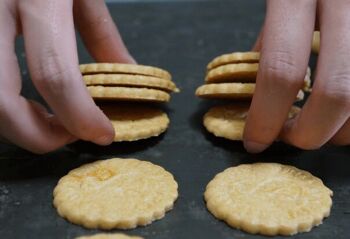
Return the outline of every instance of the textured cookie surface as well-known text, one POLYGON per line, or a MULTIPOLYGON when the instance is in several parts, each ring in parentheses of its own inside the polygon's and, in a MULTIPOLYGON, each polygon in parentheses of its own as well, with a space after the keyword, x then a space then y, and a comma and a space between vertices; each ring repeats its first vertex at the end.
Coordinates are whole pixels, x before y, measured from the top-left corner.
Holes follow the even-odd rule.
MULTIPOLYGON (((230 99, 251 100, 255 90, 256 83, 215 83, 213 84, 206 84, 198 87, 195 93, 198 97, 210 99, 230 99)), ((304 99, 304 93, 301 89, 297 95, 296 100, 299 101, 304 99)))
POLYGON ((123 159, 115 158, 113 159, 97 161, 93 163, 87 164, 71 171, 65 176, 60 179, 54 191, 54 205, 57 209, 59 215, 71 222, 89 228, 93 228, 110 229, 114 228, 127 229, 149 224, 153 221, 164 217, 166 211, 171 210, 178 195, 177 188, 177 184, 172 175, 161 167, 148 162, 135 159, 123 159))
MULTIPOLYGON (((247 116, 249 109, 249 104, 231 104, 227 105, 213 106, 204 116, 203 119, 203 123, 206 129, 217 137, 221 137, 232 140, 243 140, 243 133, 247 116)), ((293 106, 290 111, 289 118, 293 117, 301 110, 297 107, 293 106)))
POLYGON ((321 224, 324 217, 329 216, 332 203, 332 191, 325 186, 320 179, 305 171, 289 166, 273 163, 258 163, 254 164, 245 164, 229 168, 215 176, 215 178, 208 184, 204 195, 208 209, 218 219, 223 220, 231 226, 235 228, 243 230, 250 233, 257 233, 267 235, 291 235, 301 232, 310 231, 312 227, 321 224))
POLYGON ((166 92, 161 90, 144 88, 125 87, 101 86, 88 86, 87 88, 90 94, 94 99, 107 100, 133 101, 141 101, 164 102, 168 102, 171 96, 166 92))
POLYGON ((143 239, 142 237, 134 236, 129 236, 125 234, 117 233, 113 234, 101 233, 100 234, 96 234, 91 236, 83 236, 75 238, 77 239, 143 239))
POLYGON ((80 67, 80 71, 84 74, 88 74, 111 73, 116 73, 129 74, 144 75, 157 77, 162 78, 169 80, 171 80, 171 76, 170 73, 162 69, 156 67, 150 66, 139 65, 131 64, 109 63, 94 63, 90 64, 81 64, 80 67))
POLYGON ((209 71, 206 76, 205 81, 207 83, 212 83, 230 81, 256 82, 256 78, 259 64, 257 63, 240 63, 238 64, 228 64, 217 67, 209 71))
POLYGON ((134 141, 160 135, 162 133, 167 129, 170 121, 167 114, 158 109, 146 106, 134 104, 117 104, 115 105, 107 105, 101 106, 102 111, 104 112, 111 122, 115 131, 115 135, 114 142, 127 141, 134 141))
POLYGON ((217 57, 212 60, 207 66, 207 70, 210 70, 216 67, 223 65, 237 63, 258 63, 260 58, 260 53, 258 52, 234 52, 232 53, 224 54, 217 57))
POLYGON ((83 77, 85 84, 90 86, 92 85, 115 86, 130 86, 139 87, 152 88, 164 90, 170 92, 176 92, 180 91, 172 81, 156 77, 139 75, 123 74, 95 74, 93 75, 84 75, 83 77))

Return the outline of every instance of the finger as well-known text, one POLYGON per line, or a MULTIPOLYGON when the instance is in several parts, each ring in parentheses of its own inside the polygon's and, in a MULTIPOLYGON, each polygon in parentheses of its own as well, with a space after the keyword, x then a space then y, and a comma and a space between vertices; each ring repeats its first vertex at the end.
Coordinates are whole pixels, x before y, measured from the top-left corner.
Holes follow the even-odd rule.
POLYGON ((331 144, 340 145, 350 145, 350 119, 348 119, 345 123, 331 139, 330 142, 331 144))
POLYGON ((66 130, 60 126, 51 124, 43 112, 47 112, 43 110, 42 106, 38 106, 38 103, 30 103, 20 96, 21 84, 20 73, 15 52, 15 47, 14 45, 16 33, 16 13, 10 9, 5 7, 3 1, 0 5, 0 83, 1 87, 0 102, 0 140, 7 143, 13 143, 21 147, 36 153, 44 153, 58 148, 72 141, 73 139, 72 135, 68 134, 66 130))
POLYGON ((317 66, 316 78, 311 95, 297 118, 287 124, 282 135, 283 139, 292 144, 305 149, 313 149, 318 148, 331 139, 334 134, 341 128, 349 117, 350 103, 350 62, 348 61, 350 49, 350 32, 346 29, 350 29, 350 24, 349 7, 347 1, 338 1, 336 6, 326 0, 320 1, 320 25, 322 34, 322 38, 317 66))
POLYGON ((282 127, 288 116, 288 113, 294 101, 299 90, 303 87, 303 83, 307 70, 308 61, 311 48, 311 42, 314 26, 314 22, 316 10, 316 1, 292 0, 287 1, 271 0, 267 2, 267 13, 262 42, 261 56, 257 78, 256 87, 249 113, 244 133, 244 145, 248 152, 255 153, 261 152, 269 146, 277 137, 282 127))
POLYGON ((74 18, 75 22, 85 44, 89 51, 96 60, 96 61, 105 62, 136 63, 129 53, 110 14, 104 0, 74 0, 74 18))
POLYGON ((6 140, 15 144, 27 150, 40 154, 50 152, 76 140, 76 138, 67 132, 63 126, 54 122, 50 117, 47 117, 48 113, 39 111, 33 104, 22 97, 18 95, 11 95, 7 95, 7 102, 2 102, 2 106, 0 114, 0 130, 1 134, 6 140))
POLYGON ((94 142, 103 145, 111 143, 114 137, 114 130, 108 119, 94 103, 87 90, 83 82, 81 74, 79 70, 72 13, 72 1, 62 1, 58 0, 44 1, 29 1, 21 1, 19 9, 21 16, 26 51, 29 69, 34 83, 39 92, 50 106, 58 119, 70 133, 78 138, 94 142))

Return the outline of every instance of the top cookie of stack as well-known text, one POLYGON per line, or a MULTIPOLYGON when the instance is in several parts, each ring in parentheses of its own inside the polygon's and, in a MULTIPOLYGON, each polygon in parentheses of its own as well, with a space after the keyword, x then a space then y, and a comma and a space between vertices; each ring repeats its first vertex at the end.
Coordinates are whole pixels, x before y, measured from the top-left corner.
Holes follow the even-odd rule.
POLYGON ((83 75, 83 78, 91 95, 94 99, 103 100, 134 101, 168 102, 170 99, 170 93, 179 91, 171 79, 170 73, 160 68, 150 66, 126 64, 112 63, 95 63, 91 64, 84 64, 80 65, 80 69, 83 75))
MULTIPOLYGON (((217 57, 210 62, 207 67, 207 72, 205 80, 206 84, 197 88, 196 93, 198 97, 206 98, 229 99, 251 100, 255 89, 255 83, 259 65, 260 56, 259 52, 233 52, 235 53, 225 54, 217 57)), ((308 69, 305 78, 304 90, 308 90, 310 86, 310 69, 308 69)), ((298 100, 302 100, 304 96, 303 91, 299 91, 297 98, 298 100)))

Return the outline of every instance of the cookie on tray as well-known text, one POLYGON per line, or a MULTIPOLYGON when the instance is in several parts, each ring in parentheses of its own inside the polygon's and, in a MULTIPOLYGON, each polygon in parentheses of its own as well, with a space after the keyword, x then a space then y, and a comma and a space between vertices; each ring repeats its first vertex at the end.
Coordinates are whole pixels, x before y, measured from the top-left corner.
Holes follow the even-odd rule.
POLYGON ((57 210, 59 215, 71 222, 89 228, 111 229, 115 228, 124 229, 128 229, 146 225, 164 217, 166 212, 172 209, 175 201, 178 196, 178 186, 171 173, 167 172, 165 169, 150 162, 133 159, 128 159, 112 158, 114 159, 103 160, 84 165, 71 171, 65 176, 60 179, 53 193, 54 199, 53 203, 57 210))
POLYGON ((225 221, 230 226, 253 234, 274 235, 291 235, 301 232, 309 232, 313 227, 321 224, 324 218, 329 216, 332 203, 332 191, 324 185, 320 179, 305 171, 294 167, 275 163, 256 163, 254 164, 244 164, 234 167, 229 168, 215 176, 213 180, 207 185, 204 196, 208 210, 218 219, 225 221))

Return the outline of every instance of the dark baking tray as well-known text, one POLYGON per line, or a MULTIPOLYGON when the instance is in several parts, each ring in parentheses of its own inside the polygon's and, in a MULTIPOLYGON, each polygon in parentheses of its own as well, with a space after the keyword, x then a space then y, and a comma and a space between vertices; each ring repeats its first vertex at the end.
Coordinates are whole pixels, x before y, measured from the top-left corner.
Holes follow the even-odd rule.
MULTIPOLYGON (((294 165, 308 171, 321 178, 334 192, 334 203, 330 217, 325 220, 324 224, 308 233, 298 234, 295 238, 350 238, 350 148, 326 146, 317 151, 302 151, 278 142, 264 153, 256 156, 247 154, 240 143, 214 137, 204 130, 201 121, 203 113, 216 102, 198 100, 194 95, 195 88, 202 83, 207 62, 217 55, 228 52, 248 50, 253 43, 264 18, 264 0, 236 0, 224 1, 126 2, 110 5, 111 12, 131 52, 135 56, 139 63, 158 66, 168 69, 173 75, 174 80, 181 89, 181 94, 174 94, 170 103, 163 107, 168 113, 171 119, 170 129, 161 137, 130 143, 120 143, 105 147, 99 147, 89 143, 81 142, 43 156, 34 155, 12 146, 0 145, 0 238, 73 238, 79 235, 94 233, 98 230, 87 230, 79 226, 71 224, 59 217, 52 205, 52 191, 59 178, 75 167, 99 159, 114 157, 133 157, 150 161, 160 165, 173 173, 179 185, 179 197, 173 210, 168 213, 164 219, 157 221, 146 227, 142 227, 126 232, 151 239, 190 238, 261 238, 231 228, 224 223, 217 220, 206 210, 202 195, 208 182, 219 172, 231 166, 259 161, 271 161, 294 165)), ((29 80, 23 51, 23 42, 20 38, 17 43, 17 51, 22 69, 23 80, 23 94, 31 99, 41 100, 29 80)), ((79 40, 79 53, 81 62, 92 62, 79 40)))

